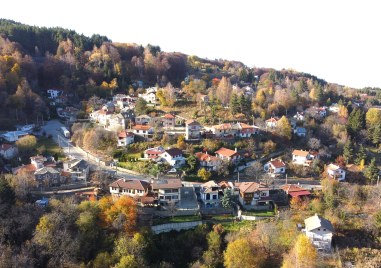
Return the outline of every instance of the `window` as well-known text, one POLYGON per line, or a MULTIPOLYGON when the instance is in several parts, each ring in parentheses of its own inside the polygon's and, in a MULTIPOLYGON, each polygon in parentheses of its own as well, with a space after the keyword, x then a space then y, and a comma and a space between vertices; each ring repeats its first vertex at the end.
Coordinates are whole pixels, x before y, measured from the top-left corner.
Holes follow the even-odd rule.
POLYGON ((318 231, 320 231, 320 228, 318 228, 318 231))
POLYGON ((171 196, 165 196, 165 200, 171 200, 171 196))
POLYGON ((179 199, 178 196, 179 195, 174 195, 173 194, 172 199, 179 199))
POLYGON ((164 198, 164 196, 160 196, 160 199, 163 200, 164 198))
POLYGON ((267 193, 266 192, 262 192, 261 191, 260 196, 267 196, 267 193))
POLYGON ((213 195, 213 200, 217 200, 217 195, 213 195))
POLYGON ((323 230, 324 231, 326 231, 325 227, 323 230))

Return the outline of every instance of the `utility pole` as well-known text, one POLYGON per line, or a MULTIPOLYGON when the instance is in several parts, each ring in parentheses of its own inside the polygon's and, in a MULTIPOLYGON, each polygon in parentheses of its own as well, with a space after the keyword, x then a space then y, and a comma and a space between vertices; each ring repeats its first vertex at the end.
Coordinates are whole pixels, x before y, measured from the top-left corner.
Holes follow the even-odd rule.
POLYGON ((288 175, 286 172, 286 184, 287 186, 287 181, 288 175))

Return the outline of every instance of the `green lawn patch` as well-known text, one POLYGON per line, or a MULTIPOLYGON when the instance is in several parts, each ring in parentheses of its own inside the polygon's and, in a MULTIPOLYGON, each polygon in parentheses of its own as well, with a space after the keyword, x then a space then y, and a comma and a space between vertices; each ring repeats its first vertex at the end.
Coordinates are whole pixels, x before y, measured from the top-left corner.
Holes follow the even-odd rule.
POLYGON ((244 215, 251 216, 255 216, 268 217, 275 216, 275 214, 274 210, 266 211, 250 210, 246 210, 248 211, 242 211, 243 216, 244 215))
POLYGON ((162 218, 157 218, 153 219, 153 225, 157 225, 169 223, 174 223, 187 222, 198 221, 202 219, 199 216, 195 215, 186 215, 184 216, 178 216, 162 218))
POLYGON ((38 139, 37 144, 37 150, 43 153, 49 154, 59 159, 55 159, 57 160, 63 160, 65 157, 63 150, 56 144, 52 138, 42 137, 38 139))
MULTIPOLYGON (((252 227, 255 226, 256 222, 257 221, 236 221, 233 220, 229 222, 222 222, 220 223, 226 231, 238 231, 242 228, 248 227, 252 227)), ((218 224, 217 222, 216 224, 218 224)))

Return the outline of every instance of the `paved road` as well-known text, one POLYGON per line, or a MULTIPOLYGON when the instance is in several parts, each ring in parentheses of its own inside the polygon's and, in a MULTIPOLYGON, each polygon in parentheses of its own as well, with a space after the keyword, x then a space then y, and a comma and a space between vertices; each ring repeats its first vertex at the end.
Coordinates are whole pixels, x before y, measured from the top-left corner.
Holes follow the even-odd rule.
POLYGON ((47 135, 51 135, 53 139, 59 146, 63 148, 65 155, 79 159, 83 159, 89 162, 91 169, 94 170, 100 169, 105 171, 114 172, 116 171, 116 175, 129 179, 133 179, 146 180, 150 178, 146 177, 148 176, 131 174, 112 167, 108 167, 100 165, 99 162, 93 161, 86 152, 72 145, 69 139, 65 138, 61 132, 60 128, 65 125, 57 120, 51 120, 46 122, 46 123, 42 128, 46 133, 47 135))

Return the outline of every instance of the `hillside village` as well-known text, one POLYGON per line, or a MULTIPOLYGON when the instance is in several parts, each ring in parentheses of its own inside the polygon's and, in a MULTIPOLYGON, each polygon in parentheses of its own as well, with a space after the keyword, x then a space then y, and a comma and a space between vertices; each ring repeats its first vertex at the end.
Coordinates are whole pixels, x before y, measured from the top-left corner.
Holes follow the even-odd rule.
POLYGON ((43 60, 22 40, 15 40, 9 32, 31 27, 1 20, 0 55, 0 140, 0 212, 12 211, 0 221, 0 264, 8 259, 9 266, 68 267, 82 265, 89 267, 232 267, 241 260, 244 266, 255 262, 255 267, 363 267, 376 267, 380 265, 381 187, 379 183, 381 160, 381 88, 354 89, 327 82, 312 75, 289 70, 250 68, 239 62, 203 59, 178 53, 162 52, 160 47, 113 43, 105 37, 86 40, 88 47, 79 47, 77 38, 85 38, 69 32, 62 40, 52 40, 43 60), (23 260, 9 257, 22 255, 24 250, 28 252, 23 260), (309 265, 297 263, 299 258, 309 265), (18 226, 25 221, 25 227, 18 226))

